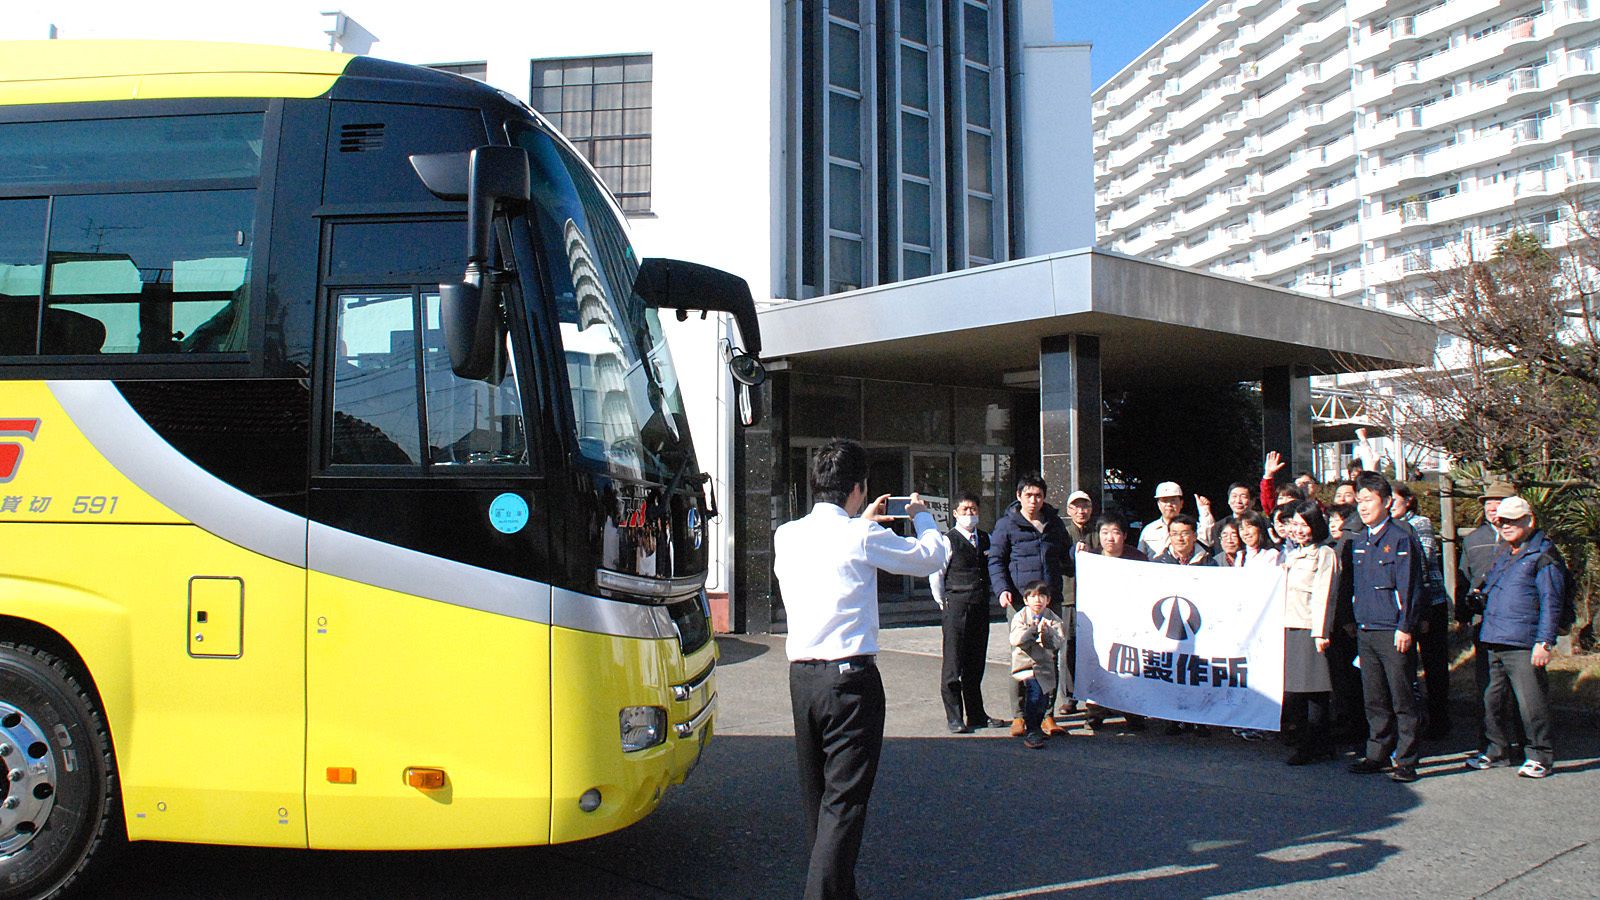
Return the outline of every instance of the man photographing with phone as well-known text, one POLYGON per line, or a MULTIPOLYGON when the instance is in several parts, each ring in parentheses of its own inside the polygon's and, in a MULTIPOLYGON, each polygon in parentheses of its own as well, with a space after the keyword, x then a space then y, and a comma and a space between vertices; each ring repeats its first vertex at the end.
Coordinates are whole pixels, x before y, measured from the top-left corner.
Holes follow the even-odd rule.
POLYGON ((878 648, 878 572, 926 577, 943 569, 947 552, 933 517, 915 493, 905 506, 917 537, 905 539, 883 526, 888 493, 867 504, 868 455, 858 442, 837 439, 818 450, 809 478, 815 505, 808 515, 780 526, 774 534, 775 570, 788 620, 787 652, 799 781, 806 818, 810 854, 805 893, 806 898, 856 898, 854 872, 883 741, 885 697, 875 658, 878 648))

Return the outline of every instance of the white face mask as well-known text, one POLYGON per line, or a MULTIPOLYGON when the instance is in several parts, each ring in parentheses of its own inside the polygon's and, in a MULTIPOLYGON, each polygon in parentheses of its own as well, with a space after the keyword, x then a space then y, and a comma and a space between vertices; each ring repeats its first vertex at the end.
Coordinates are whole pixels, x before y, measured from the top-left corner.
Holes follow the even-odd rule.
POLYGON ((979 520, 979 516, 975 515, 960 515, 955 517, 955 521, 959 527, 965 530, 973 530, 977 528, 979 520))

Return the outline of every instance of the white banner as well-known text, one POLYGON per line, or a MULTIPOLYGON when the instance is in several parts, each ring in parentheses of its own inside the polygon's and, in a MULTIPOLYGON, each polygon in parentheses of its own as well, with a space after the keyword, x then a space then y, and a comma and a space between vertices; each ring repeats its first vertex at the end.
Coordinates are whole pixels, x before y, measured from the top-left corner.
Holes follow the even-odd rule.
POLYGON ((1271 731, 1279 730, 1284 675, 1283 574, 1277 567, 1229 568, 1167 565, 1083 553, 1076 555, 1077 621, 1076 697, 1114 709, 1168 720, 1271 731))

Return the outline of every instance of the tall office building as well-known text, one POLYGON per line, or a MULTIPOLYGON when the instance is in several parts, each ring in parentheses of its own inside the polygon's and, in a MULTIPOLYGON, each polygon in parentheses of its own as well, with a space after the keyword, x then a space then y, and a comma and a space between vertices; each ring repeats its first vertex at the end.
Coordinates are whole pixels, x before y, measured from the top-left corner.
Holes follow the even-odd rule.
POLYGON ((1421 279, 1404 277, 1459 260, 1468 239, 1482 252, 1513 227, 1529 229, 1551 244, 1566 240, 1564 192, 1600 181, 1600 2, 1580 0, 1211 0, 1093 93, 1097 243, 1114 250, 1197 267, 1354 303, 1393 308, 1412 299, 1421 279))

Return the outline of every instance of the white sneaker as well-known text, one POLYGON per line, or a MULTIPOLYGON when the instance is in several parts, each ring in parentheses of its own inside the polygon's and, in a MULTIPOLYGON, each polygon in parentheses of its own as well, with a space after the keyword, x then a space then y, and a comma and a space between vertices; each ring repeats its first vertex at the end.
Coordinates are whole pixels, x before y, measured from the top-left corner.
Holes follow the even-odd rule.
POLYGON ((1529 778, 1545 778, 1549 773, 1549 769, 1542 763, 1529 759, 1519 769, 1517 775, 1529 778))

